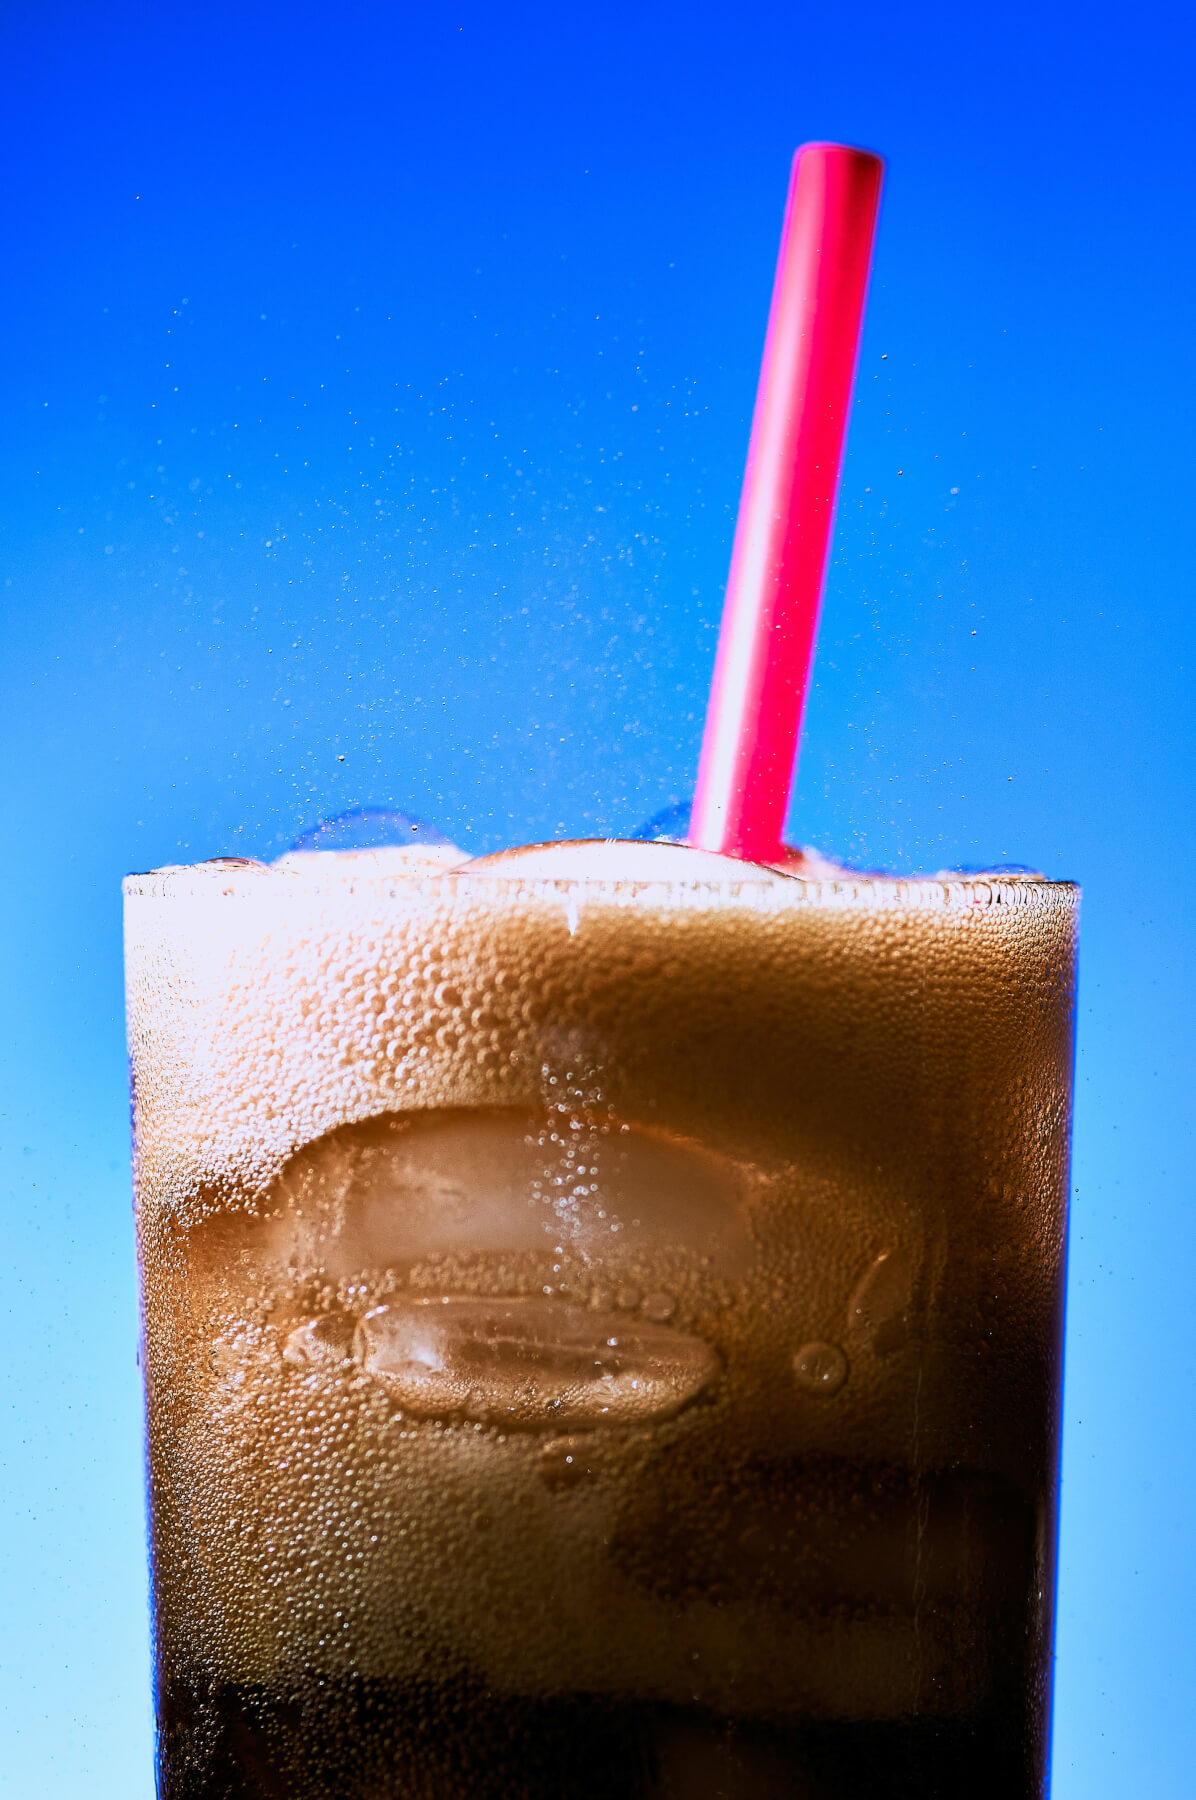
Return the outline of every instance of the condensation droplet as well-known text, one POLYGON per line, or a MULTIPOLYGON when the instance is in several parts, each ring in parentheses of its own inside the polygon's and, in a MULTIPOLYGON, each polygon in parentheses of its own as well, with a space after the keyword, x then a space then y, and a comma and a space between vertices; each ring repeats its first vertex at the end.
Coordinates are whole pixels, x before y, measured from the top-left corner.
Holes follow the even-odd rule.
POLYGON ((884 1250, 877 1256, 856 1285, 848 1304, 847 1332, 863 1337, 877 1354, 884 1355, 901 1347, 907 1340, 912 1281, 908 1260, 902 1250, 884 1250))
POLYGON ((848 1371, 847 1358, 839 1346, 826 1342, 811 1342, 801 1347, 793 1356, 793 1371, 799 1386, 808 1391, 829 1395, 838 1391, 844 1384, 848 1371))

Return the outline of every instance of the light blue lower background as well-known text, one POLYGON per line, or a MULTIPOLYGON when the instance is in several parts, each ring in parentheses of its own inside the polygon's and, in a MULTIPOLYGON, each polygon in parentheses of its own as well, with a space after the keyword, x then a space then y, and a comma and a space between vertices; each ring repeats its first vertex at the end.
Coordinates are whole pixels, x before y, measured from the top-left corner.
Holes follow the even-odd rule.
POLYGON ((1139 8, 1130 29, 1089 9, 832 13, 762 7, 705 16, 665 5, 564 20, 531 6, 500 22, 475 5, 444 19, 348 4, 337 15, 260 5, 147 20, 136 7, 47 7, 7 22, 1 152, 14 171, 0 353, 19 431, 0 449, 6 846, 0 1093, 6 1379, 0 1477, 0 1794, 142 1800, 151 1792, 148 1655, 117 887, 124 870, 231 850, 269 854, 322 811, 384 799, 437 819, 472 848, 564 832, 624 831, 688 786, 696 751, 789 150, 803 137, 839 136, 885 149, 890 177, 793 829, 808 841, 897 867, 1024 859, 1085 882, 1057 1685, 1055 1800, 1192 1795, 1193 1577, 1192 807, 1190 241, 1182 77, 1192 33, 1179 10, 1139 8))

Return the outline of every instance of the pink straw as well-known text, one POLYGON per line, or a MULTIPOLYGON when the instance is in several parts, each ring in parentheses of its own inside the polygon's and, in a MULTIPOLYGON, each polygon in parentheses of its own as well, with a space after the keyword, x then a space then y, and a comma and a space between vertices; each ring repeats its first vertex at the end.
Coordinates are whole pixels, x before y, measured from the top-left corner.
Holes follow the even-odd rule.
POLYGON ((809 677, 863 313, 883 170, 880 157, 842 145, 815 143, 799 148, 793 166, 689 834, 693 845, 748 860, 771 862, 787 858, 782 837, 809 677))

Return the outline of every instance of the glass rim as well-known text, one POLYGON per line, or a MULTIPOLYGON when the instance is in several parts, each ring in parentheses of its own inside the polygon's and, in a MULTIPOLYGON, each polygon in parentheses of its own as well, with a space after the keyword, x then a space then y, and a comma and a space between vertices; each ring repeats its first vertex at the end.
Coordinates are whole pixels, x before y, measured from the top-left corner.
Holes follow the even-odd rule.
POLYGON ((419 902, 496 899, 632 902, 681 907, 734 901, 769 901, 778 912, 807 906, 860 904, 865 910, 915 909, 947 910, 1004 907, 1023 909, 1053 902, 1078 902, 1082 890, 1076 881, 1021 871, 946 871, 913 875, 849 870, 808 876, 756 869, 740 878, 720 879, 707 873, 688 880, 674 876, 548 875, 468 866, 408 873, 362 868, 343 872, 282 868, 253 859, 221 857, 192 864, 171 864, 126 876, 121 884, 125 899, 232 900, 326 901, 419 902))

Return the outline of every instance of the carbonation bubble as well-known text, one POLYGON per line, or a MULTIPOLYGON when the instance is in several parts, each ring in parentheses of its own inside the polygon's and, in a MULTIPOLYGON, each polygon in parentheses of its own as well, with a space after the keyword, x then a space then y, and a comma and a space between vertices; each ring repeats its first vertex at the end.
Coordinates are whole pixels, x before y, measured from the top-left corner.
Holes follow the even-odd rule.
POLYGON ((706 1387, 718 1371, 717 1357, 705 1342, 663 1326, 630 1322, 618 1313, 598 1313, 557 1300, 453 1298, 441 1301, 408 1301, 376 1307, 358 1326, 353 1352, 367 1373, 381 1382, 407 1413, 427 1417, 451 1415, 520 1430, 590 1428, 603 1424, 629 1424, 670 1418, 706 1387))
POLYGON ((811 1342, 798 1349, 793 1358, 793 1371, 799 1386, 809 1391, 829 1395, 838 1391, 844 1384, 848 1371, 847 1358, 837 1345, 825 1342, 811 1342))

